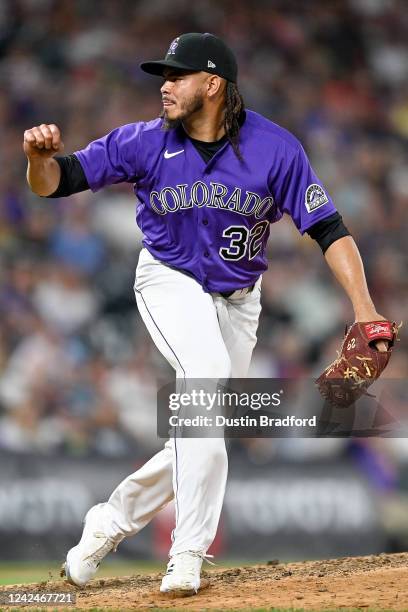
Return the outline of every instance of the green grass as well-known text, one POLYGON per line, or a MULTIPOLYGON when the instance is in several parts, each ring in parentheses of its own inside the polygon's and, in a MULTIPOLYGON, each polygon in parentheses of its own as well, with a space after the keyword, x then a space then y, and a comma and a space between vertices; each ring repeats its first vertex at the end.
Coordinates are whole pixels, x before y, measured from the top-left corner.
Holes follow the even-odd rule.
MULTIPOLYGON (((51 580, 61 580, 59 575, 61 564, 60 562, 38 563, 29 562, 25 563, 21 562, 17 563, 11 562, 0 562, 0 585, 32 583, 51 580)), ((165 563, 153 562, 139 562, 119 562, 113 563, 105 562, 98 572, 98 578, 108 578, 126 576, 134 574, 147 573, 161 571, 165 568, 165 563)))

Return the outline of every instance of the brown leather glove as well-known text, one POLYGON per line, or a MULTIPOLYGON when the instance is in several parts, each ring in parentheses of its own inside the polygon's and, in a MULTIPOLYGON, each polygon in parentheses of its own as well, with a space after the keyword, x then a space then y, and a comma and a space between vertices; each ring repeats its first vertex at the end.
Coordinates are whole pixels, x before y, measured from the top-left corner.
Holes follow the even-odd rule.
POLYGON ((395 322, 385 321, 375 321, 371 322, 356 322, 347 330, 337 359, 329 365, 315 382, 322 396, 335 406, 345 408, 351 405, 365 393, 368 388, 381 374, 389 362, 392 350, 398 335, 399 328, 395 322), (377 350, 373 345, 380 340, 388 341, 388 351, 382 352, 377 350))

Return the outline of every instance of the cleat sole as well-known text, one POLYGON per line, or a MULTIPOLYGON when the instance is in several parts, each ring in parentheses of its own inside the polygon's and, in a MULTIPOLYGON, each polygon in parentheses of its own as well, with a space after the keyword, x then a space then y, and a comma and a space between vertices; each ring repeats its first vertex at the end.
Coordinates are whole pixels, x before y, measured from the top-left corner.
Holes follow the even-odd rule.
POLYGON ((198 592, 194 589, 177 589, 161 592, 161 594, 170 599, 175 598, 191 597, 197 594, 203 590, 208 588, 210 585, 210 581, 207 579, 202 579, 198 592))

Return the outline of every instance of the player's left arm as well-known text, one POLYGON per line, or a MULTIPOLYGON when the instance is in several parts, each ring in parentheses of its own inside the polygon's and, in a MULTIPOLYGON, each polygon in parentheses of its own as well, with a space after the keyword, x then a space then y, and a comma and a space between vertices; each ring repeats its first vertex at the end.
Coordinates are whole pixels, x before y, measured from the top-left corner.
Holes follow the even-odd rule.
MULTIPOLYGON (((356 321, 365 322, 385 320, 383 316, 378 314, 369 293, 365 276, 363 264, 357 247, 334 204, 313 170, 302 146, 295 141, 295 153, 288 163, 283 179, 272 182, 271 191, 276 194, 277 205, 282 212, 290 215, 301 234, 307 232, 319 245, 331 270, 351 300, 354 310, 356 321)), ((378 341, 376 345, 378 350, 387 350, 386 342, 378 341)))
MULTIPOLYGON (((367 322, 372 321, 385 320, 385 318, 377 312, 369 292, 366 280, 363 263, 357 246, 353 238, 349 235, 340 238, 331 243, 324 254, 327 263, 336 278, 342 286, 352 303, 355 315, 355 320, 359 322, 367 322)), ((387 346, 385 341, 377 341, 376 348, 381 351, 387 351, 387 346)))

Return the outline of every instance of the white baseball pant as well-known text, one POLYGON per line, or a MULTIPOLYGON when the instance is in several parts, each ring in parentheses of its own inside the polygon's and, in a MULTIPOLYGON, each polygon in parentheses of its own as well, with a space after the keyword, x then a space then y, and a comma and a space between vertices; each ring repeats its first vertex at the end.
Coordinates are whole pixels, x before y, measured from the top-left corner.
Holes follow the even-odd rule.
MULTIPOLYGON (((203 378, 216 379, 241 378, 247 375, 253 349, 256 342, 256 333, 260 311, 260 278, 251 293, 233 295, 228 300, 217 294, 205 293, 199 283, 188 275, 163 264, 143 248, 140 255, 136 272, 135 293, 139 311, 156 346, 175 370, 177 378, 203 378)), ((176 523, 170 555, 191 550, 206 553, 216 534, 224 496, 228 467, 224 438, 182 438, 170 439, 161 451, 135 472, 122 481, 112 494, 105 507, 107 514, 106 535, 113 538, 121 538, 137 534, 156 513, 175 497, 176 523)))

